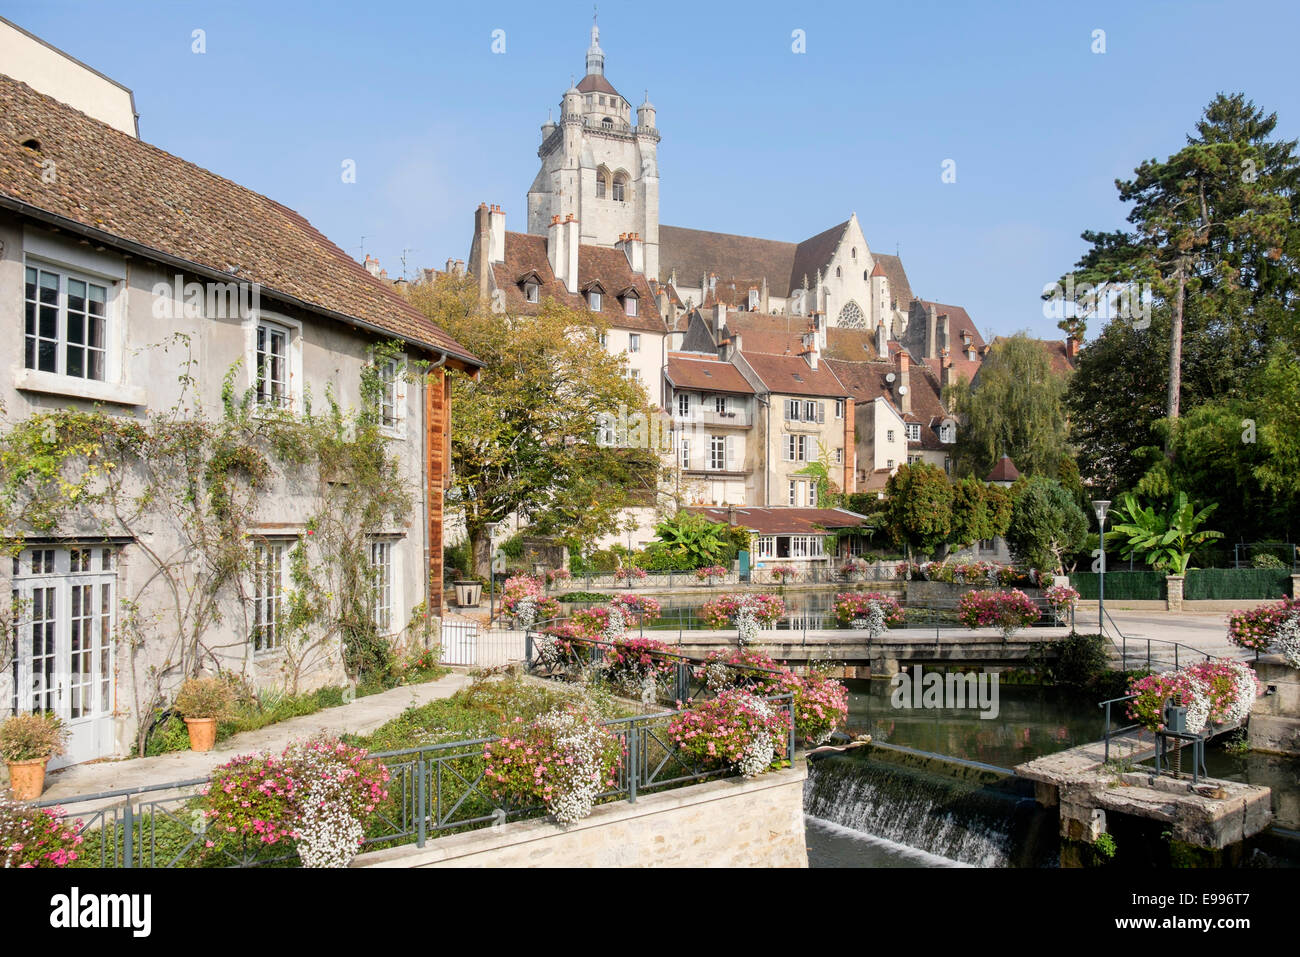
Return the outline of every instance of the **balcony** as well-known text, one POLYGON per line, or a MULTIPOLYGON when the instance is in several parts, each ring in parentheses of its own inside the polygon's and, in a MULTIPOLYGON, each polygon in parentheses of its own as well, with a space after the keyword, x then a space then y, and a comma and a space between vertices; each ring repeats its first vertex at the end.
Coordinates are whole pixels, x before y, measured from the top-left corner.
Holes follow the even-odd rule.
POLYGON ((683 426, 710 426, 734 428, 749 428, 752 424, 752 418, 749 411, 740 409, 720 413, 711 408, 705 409, 693 408, 688 416, 683 416, 676 412, 673 417, 674 427, 679 428, 683 426))

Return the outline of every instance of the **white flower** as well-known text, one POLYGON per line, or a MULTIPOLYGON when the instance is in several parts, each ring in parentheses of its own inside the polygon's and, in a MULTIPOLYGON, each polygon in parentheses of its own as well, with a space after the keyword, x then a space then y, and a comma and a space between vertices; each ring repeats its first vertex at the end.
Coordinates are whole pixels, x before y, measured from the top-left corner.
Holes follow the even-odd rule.
POLYGON ((1294 614, 1287 617, 1278 628, 1273 640, 1273 649, 1282 656, 1291 667, 1300 668, 1300 614, 1294 614))

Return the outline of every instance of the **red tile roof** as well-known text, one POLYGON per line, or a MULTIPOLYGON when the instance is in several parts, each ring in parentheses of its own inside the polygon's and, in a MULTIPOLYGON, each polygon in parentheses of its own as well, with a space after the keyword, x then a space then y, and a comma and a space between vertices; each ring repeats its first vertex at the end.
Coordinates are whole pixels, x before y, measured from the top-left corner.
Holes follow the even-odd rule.
POLYGON ((729 523, 734 513, 735 524, 739 525, 761 534, 814 534, 828 530, 859 527, 866 517, 843 509, 798 508, 792 507, 745 507, 737 506, 732 509, 725 507, 688 507, 689 511, 700 513, 713 522, 729 523))
POLYGON ((674 388, 740 394, 754 394, 754 389, 733 364, 715 358, 691 357, 670 353, 666 364, 665 375, 674 388))
POLYGON ((985 482, 1013 482, 1020 477, 1020 473, 1008 455, 1003 455, 986 478, 985 482))
POLYGON ((780 395, 793 395, 840 398, 850 396, 849 392, 836 376, 826 361, 821 361, 814 371, 803 357, 754 353, 749 351, 742 339, 742 357, 770 392, 780 395))
POLYGON ((578 83, 577 88, 579 92, 586 93, 593 92, 620 95, 608 80, 602 74, 588 74, 578 83))
MULTIPOLYGON (((644 275, 633 272, 625 254, 618 248, 580 245, 578 271, 581 288, 597 281, 605 292, 601 299, 600 314, 609 325, 622 329, 664 333, 667 328, 659 313, 649 283, 644 275), (619 295, 630 288, 638 294, 638 316, 628 316, 619 295)), ((533 314, 539 310, 541 301, 549 298, 574 310, 587 310, 587 298, 581 294, 569 293, 565 284, 556 279, 547 256, 546 236, 506 231, 504 261, 492 264, 495 286, 503 292, 507 311, 515 315, 533 314), (539 284, 539 303, 528 303, 521 282, 534 273, 539 284)))
POLYGON ((301 215, 272 200, 100 122, 9 77, 0 74, 0 205, 112 245, 129 244, 143 255, 158 254, 167 265, 183 263, 198 274, 260 284, 262 298, 282 300, 320 314, 447 353, 475 367, 479 361, 393 290, 314 229, 301 215), (57 176, 47 183, 46 161, 54 162, 57 176), (31 138, 40 142, 39 152, 20 145, 31 138))
POLYGON ((962 332, 968 333, 978 355, 982 354, 983 348, 986 344, 968 313, 963 307, 919 300, 922 306, 928 311, 932 305, 938 318, 946 314, 949 318, 949 342, 950 354, 955 357, 965 353, 966 347, 962 332))

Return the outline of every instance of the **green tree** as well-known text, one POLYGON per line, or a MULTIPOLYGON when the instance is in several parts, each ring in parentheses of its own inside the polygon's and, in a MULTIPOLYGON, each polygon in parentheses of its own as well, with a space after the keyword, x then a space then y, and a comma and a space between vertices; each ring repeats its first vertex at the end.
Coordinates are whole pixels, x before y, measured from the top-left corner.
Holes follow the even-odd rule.
POLYGON ((1017 562, 1044 572, 1063 573, 1066 559, 1080 550, 1085 544, 1088 527, 1087 518, 1070 494, 1059 482, 1039 476, 1028 478, 1015 498, 1006 537, 1013 556, 1017 562))
POLYGON ((537 534, 557 534, 582 543, 616 530, 620 509, 653 493, 658 484, 659 462, 656 450, 618 448, 601 443, 599 432, 605 416, 615 420, 650 413, 644 390, 627 378, 624 358, 608 354, 596 338, 603 327, 593 314, 573 312, 547 299, 536 316, 518 317, 490 311, 479 299, 476 285, 465 277, 450 276, 408 290, 410 301, 486 364, 476 378, 453 372, 451 483, 447 504, 463 514, 476 571, 488 574, 487 525, 517 513, 537 534))
POLYGON ((1041 343, 1022 332, 996 341, 985 358, 974 383, 959 382, 946 396, 950 409, 963 418, 954 454, 958 473, 983 478, 1003 455, 1009 455, 1023 473, 1054 476, 1059 463, 1067 454, 1067 423, 1063 398, 1065 379, 1053 371, 1050 360, 1041 343))
POLYGON ((748 540, 744 530, 727 524, 712 522, 699 513, 684 510, 659 522, 655 529, 659 541, 651 543, 647 549, 655 568, 669 567, 687 570, 728 562, 734 559, 738 542, 737 532, 742 536, 738 541, 748 540))
POLYGON ((961 549, 981 540, 993 538, 1002 533, 996 527, 990 509, 989 486, 974 477, 965 477, 954 484, 949 543, 955 549, 961 549))
POLYGON ((1180 491, 1166 515, 1149 506, 1143 507, 1135 495, 1126 492, 1118 504, 1118 518, 1108 536, 1113 535, 1123 543, 1121 553, 1124 558, 1138 557, 1153 568, 1174 575, 1185 575, 1194 549, 1201 544, 1223 537, 1221 532, 1200 528, 1218 505, 1212 504, 1198 511, 1184 493, 1180 491))
POLYGON ((900 466, 887 483, 884 513, 885 526, 896 545, 907 545, 923 555, 932 555, 947 542, 951 534, 953 490, 945 474, 941 469, 923 462, 900 466))

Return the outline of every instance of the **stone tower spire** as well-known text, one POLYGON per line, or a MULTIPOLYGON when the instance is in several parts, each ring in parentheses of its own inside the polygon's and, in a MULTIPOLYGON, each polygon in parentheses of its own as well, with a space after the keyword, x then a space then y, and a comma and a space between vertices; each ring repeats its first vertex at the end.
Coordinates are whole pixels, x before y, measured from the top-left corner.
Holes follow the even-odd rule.
POLYGON ((588 75, 604 75, 604 54, 599 44, 599 29, 596 23, 596 17, 593 13, 593 24, 591 30, 591 43, 587 52, 586 63, 588 75))

